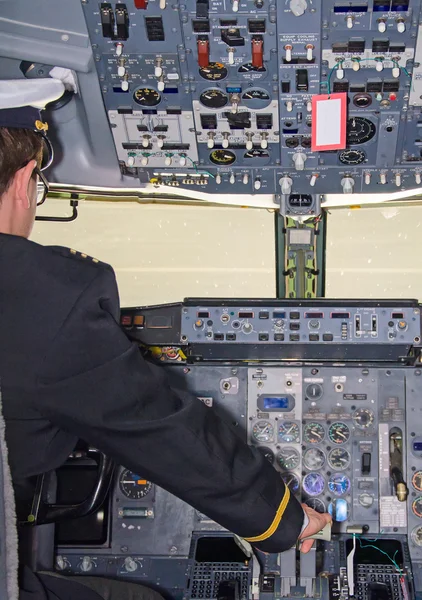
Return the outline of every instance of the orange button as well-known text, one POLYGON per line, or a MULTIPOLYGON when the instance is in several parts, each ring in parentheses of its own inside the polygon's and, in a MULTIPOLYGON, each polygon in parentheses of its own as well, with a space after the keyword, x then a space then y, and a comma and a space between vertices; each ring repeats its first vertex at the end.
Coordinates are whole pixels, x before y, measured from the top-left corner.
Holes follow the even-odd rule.
POLYGON ((135 315, 133 321, 134 325, 138 327, 143 327, 145 322, 145 319, 143 315, 135 315))

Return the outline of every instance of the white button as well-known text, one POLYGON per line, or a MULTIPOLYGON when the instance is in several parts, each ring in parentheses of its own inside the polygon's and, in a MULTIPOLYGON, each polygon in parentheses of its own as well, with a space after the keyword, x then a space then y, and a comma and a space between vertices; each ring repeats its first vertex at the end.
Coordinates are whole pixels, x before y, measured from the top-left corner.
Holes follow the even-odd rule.
POLYGON ((384 67, 383 62, 384 61, 377 60, 376 63, 376 71, 378 72, 382 72, 384 67))
POLYGON ((143 136, 142 142, 142 146, 145 148, 147 148, 149 147, 149 143, 150 139, 149 136, 143 136))
POLYGON ((123 44, 121 43, 117 43, 116 46, 116 56, 119 57, 122 55, 123 49, 123 44))
POLYGON ((215 144, 214 139, 214 134, 208 134, 207 146, 210 150, 211 149, 213 148, 215 144))
POLYGON ((380 184, 384 185, 385 184, 387 183, 386 174, 384 173, 380 173, 380 184))
POLYGON ((399 78, 400 76, 400 68, 396 66, 392 68, 392 76, 395 78, 399 78))
POLYGON ((135 157, 133 156, 129 156, 127 160, 127 163, 129 167, 130 167, 134 166, 135 162, 135 157))
POLYGON ((319 176, 315 174, 311 176, 310 181, 310 186, 314 187, 316 183, 318 177, 319 176))
POLYGON ((164 91, 165 87, 165 83, 163 79, 164 78, 160 78, 160 80, 158 82, 157 87, 158 91, 164 91))
POLYGON ((344 77, 344 71, 341 67, 336 70, 336 78, 340 80, 342 80, 344 77))
POLYGON ((121 87, 122 91, 128 91, 129 87, 129 82, 125 79, 121 81, 121 87))
POLYGON ((307 59, 308 61, 312 61, 313 55, 313 47, 312 45, 308 45, 306 48, 307 52, 307 59))
POLYGON ((166 0, 160 0, 160 1, 159 5, 160 9, 164 10, 166 7, 166 0))
POLYGON ((222 147, 224 148, 228 148, 229 146, 229 142, 228 137, 224 137, 224 139, 222 141, 222 147))
POLYGON ((221 175, 219 174, 217 174, 215 178, 216 184, 219 184, 217 185, 221 184, 222 180, 221 175))
POLYGON ((399 187, 401 186, 401 175, 400 173, 396 173, 395 178, 395 184, 398 188, 399 187))
POLYGON ((347 28, 349 29, 353 28, 353 17, 351 16, 347 16, 346 20, 347 28))
POLYGON ((243 176, 242 181, 244 185, 248 184, 249 180, 249 175, 245 173, 243 176))
POLYGON ((246 142, 246 149, 248 150, 252 150, 253 148, 253 143, 252 139, 249 138, 246 142))
POLYGON ((179 162, 180 166, 185 166, 187 162, 186 157, 184 156, 180 156, 179 162))
POLYGON ((352 63, 352 67, 353 71, 358 72, 360 68, 360 61, 358 60, 354 60, 352 63))
POLYGON ((292 58, 292 47, 291 45, 287 45, 285 46, 286 54, 285 58, 286 62, 291 62, 292 58))
POLYGON ((293 102, 289 100, 286 102, 286 106, 287 112, 292 112, 293 108, 293 102))
POLYGON ((118 76, 120 77, 124 77, 126 70, 124 66, 119 66, 117 72, 118 76))
POLYGON ((230 184, 235 184, 236 180, 235 175, 232 173, 230 176, 229 180, 230 184))
POLYGON ((371 175, 368 171, 366 174, 365 172, 365 178, 364 180, 366 185, 369 185, 371 181, 371 175))
POLYGON ((239 0, 232 0, 232 6, 233 12, 238 12, 239 8, 239 0))
POLYGON ((172 164, 172 160, 171 156, 166 156, 165 160, 165 164, 166 166, 170 166, 172 164))
POLYGON ((420 172, 416 172, 415 175, 415 181, 417 185, 420 185, 422 181, 421 173, 420 172))
POLYGON ((303 15, 306 10, 307 6, 307 4, 306 0, 290 0, 290 4, 289 2, 290 9, 294 16, 298 17, 302 15, 303 15))
POLYGON ((163 147, 164 143, 164 139, 160 137, 161 138, 157 138, 157 147, 161 149, 163 147))
POLYGON ((147 166, 149 161, 148 156, 143 156, 141 159, 141 163, 143 166, 147 166))
POLYGON ((260 143, 261 148, 264 149, 268 148, 268 141, 266 137, 267 136, 263 137, 260 143))
POLYGON ((307 110, 308 112, 312 112, 312 103, 313 102, 309 101, 307 103, 307 110))
POLYGON ((261 180, 259 179, 255 179, 254 184, 254 188, 255 190, 259 190, 260 189, 262 184, 261 185, 261 180))

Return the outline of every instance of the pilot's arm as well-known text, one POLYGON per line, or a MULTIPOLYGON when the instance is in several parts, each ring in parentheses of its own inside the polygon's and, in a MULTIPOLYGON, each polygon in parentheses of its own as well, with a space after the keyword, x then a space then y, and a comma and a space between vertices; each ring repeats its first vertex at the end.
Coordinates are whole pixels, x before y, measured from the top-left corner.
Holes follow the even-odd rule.
POLYGON ((119 302, 114 273, 109 267, 100 264, 93 272, 92 280, 81 292, 77 301, 58 331, 45 357, 39 375, 36 400, 38 411, 55 424, 100 449, 120 464, 136 472, 177 496, 233 532, 245 538, 262 550, 269 552, 280 552, 294 545, 304 525, 304 513, 300 504, 290 493, 280 476, 259 452, 251 448, 213 411, 192 395, 172 390, 164 378, 164 370, 150 365, 142 358, 136 344, 131 343, 119 326, 119 302))

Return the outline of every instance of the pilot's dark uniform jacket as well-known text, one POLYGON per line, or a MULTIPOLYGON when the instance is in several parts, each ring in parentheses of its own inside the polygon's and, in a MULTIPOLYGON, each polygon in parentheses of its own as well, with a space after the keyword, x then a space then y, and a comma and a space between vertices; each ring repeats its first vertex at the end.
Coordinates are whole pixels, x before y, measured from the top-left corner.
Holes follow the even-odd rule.
MULTIPOLYGON (((248 447, 214 411, 186 392, 169 388, 162 369, 143 360, 136 344, 132 343, 119 326, 119 299, 114 273, 111 267, 85 255, 65 248, 42 246, 20 237, 0 234, 0 372, 9 459, 18 502, 21 488, 20 483, 27 478, 54 469, 63 464, 79 438, 85 440, 125 466, 181 498, 228 529, 244 537, 264 551, 277 552, 290 548, 298 538, 304 521, 304 513, 299 503, 291 496, 280 476, 259 452, 248 447)), ((35 594, 28 596, 32 599, 44 598, 35 594)), ((50 593, 45 598, 58 598, 50 593)))

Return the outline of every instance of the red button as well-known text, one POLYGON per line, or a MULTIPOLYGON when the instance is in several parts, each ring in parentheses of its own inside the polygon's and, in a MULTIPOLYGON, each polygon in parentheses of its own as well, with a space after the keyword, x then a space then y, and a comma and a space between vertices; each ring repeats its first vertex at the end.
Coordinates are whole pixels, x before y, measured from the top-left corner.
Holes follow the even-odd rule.
POLYGON ((390 93, 389 96, 390 101, 395 101, 397 99, 397 95, 394 93, 390 93))
POLYGON ((135 7, 138 9, 143 9, 143 10, 147 9, 148 1, 149 0, 134 0, 135 7))
POLYGON ((209 42, 207 39, 205 40, 198 39, 197 43, 198 53, 198 64, 200 68, 208 67, 209 63, 209 42))
POLYGON ((132 316, 130 315, 122 315, 121 320, 121 325, 127 327, 132 325, 132 316))
POLYGON ((252 65, 256 68, 262 68, 263 66, 263 40, 261 39, 252 39, 252 65))

